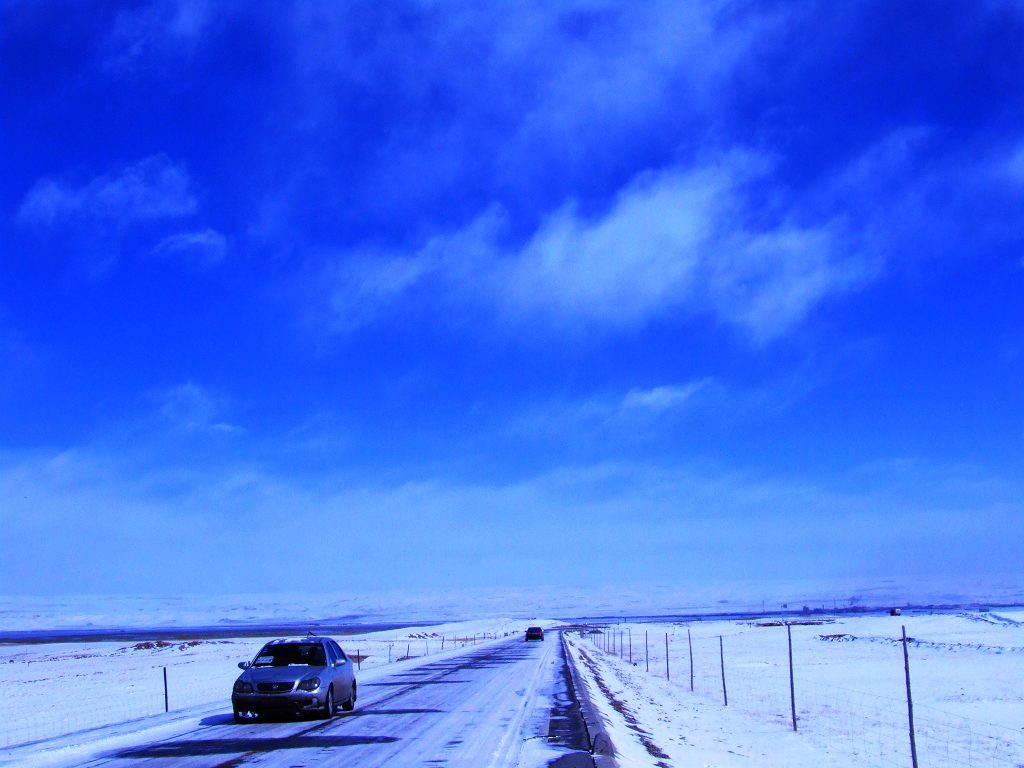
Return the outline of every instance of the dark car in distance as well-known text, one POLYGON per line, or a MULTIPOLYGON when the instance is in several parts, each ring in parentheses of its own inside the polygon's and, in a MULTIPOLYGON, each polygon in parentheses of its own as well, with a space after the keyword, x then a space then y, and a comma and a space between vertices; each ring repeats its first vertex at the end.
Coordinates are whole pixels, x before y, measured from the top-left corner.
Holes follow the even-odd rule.
POLYGON ((544 640, 544 633, 543 628, 536 626, 526 628, 525 641, 537 640, 542 641, 544 640))
POLYGON ((234 683, 232 698, 235 721, 241 723, 269 715, 295 714, 315 714, 327 718, 333 717, 339 707, 347 712, 354 708, 357 691, 352 661, 332 638, 310 636, 303 638, 281 639, 268 641, 252 661, 238 663, 243 672, 234 683))

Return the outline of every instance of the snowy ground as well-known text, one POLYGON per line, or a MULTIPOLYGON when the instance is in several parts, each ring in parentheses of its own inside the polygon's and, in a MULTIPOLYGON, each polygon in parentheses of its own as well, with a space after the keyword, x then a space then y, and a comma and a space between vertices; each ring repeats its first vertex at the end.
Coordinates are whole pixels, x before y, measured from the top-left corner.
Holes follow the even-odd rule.
POLYGON ((853 617, 793 626, 794 684, 799 733, 792 732, 787 630, 774 620, 697 622, 690 624, 617 624, 600 627, 600 634, 571 635, 573 651, 613 731, 613 739, 629 765, 776 766, 816 768, 822 765, 903 766, 911 765, 901 625, 907 627, 919 764, 935 768, 1024 766, 1024 612, 947 614, 920 614, 898 617, 853 617), (695 660, 691 693, 690 646, 695 660), (668 641, 668 669, 666 674, 665 637, 668 641), (723 694, 722 658, 726 681, 723 694))
MULTIPOLYGON (((930 768, 1018 768, 1024 761, 1024 611, 979 612, 815 618, 791 626, 798 733, 792 732, 786 627, 769 616, 755 620, 604 624, 596 634, 569 633, 573 655, 594 701, 606 719, 622 765, 691 766, 910 766, 901 627, 907 628, 920 765, 930 768), (728 706, 724 706, 721 661, 724 657, 728 706), (694 692, 689 673, 692 647, 694 692)), ((0 647, 0 681, 8 694, 0 700, 0 763, 53 764, 54 756, 89 741, 140 738, 142 726, 158 734, 229 710, 228 693, 240 660, 251 658, 264 640, 238 638, 159 645, 108 643, 0 647), (98 726, 93 733, 43 742, 28 748, 12 746, 98 726), (163 667, 167 667, 171 714, 164 714, 163 667), (148 717, 127 729, 108 724, 148 717)), ((418 661, 398 661, 405 656, 439 658, 483 638, 521 632, 527 622, 517 619, 488 619, 339 638, 346 650, 364 657, 362 674, 366 679, 418 661)))

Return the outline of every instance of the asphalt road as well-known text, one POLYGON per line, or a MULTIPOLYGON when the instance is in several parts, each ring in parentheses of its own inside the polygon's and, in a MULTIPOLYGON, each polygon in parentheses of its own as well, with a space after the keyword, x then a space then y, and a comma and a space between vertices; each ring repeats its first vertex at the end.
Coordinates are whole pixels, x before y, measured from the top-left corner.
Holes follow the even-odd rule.
POLYGON ((573 746, 573 727, 565 728, 564 663, 556 634, 552 633, 547 641, 526 643, 519 638, 361 683, 356 711, 330 719, 234 725, 230 713, 206 718, 200 727, 169 740, 124 748, 83 764, 90 766, 183 766, 187 767, 270 766, 285 768, 344 765, 350 768, 418 766, 517 766, 524 749, 536 744, 573 746))

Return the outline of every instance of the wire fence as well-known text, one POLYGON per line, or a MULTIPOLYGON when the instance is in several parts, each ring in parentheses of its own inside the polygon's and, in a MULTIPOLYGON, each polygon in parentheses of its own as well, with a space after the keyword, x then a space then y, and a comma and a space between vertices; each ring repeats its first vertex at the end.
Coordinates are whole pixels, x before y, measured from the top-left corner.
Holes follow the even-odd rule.
POLYGON ((230 697, 231 686, 237 674, 208 672, 194 677, 186 667, 156 668, 137 673, 131 682, 101 675, 92 675, 87 687, 73 681, 65 687, 47 687, 47 694, 24 697, 18 711, 7 715, 0 726, 0 746, 9 747, 40 741, 86 730, 138 720, 163 713, 226 700, 230 697), (168 675, 165 703, 164 669, 168 675))
MULTIPOLYGON (((235 662, 251 657, 265 640, 258 638, 251 640, 169 643, 163 641, 84 652, 59 651, 41 660, 38 653, 12 653, 0 660, 10 696, 0 703, 0 747, 8 748, 197 707, 223 705, 228 710, 232 686, 239 672, 235 662)), ((352 638, 342 645, 360 671, 442 653, 512 633, 444 634, 424 632, 395 638, 352 638)))
MULTIPOLYGON (((820 657, 789 662, 785 635, 789 626, 768 644, 762 630, 756 642, 736 635, 695 635, 689 628, 676 626, 653 631, 639 627, 624 628, 606 625, 584 628, 581 634, 599 649, 648 674, 656 675, 697 695, 798 732, 816 744, 839 748, 864 768, 1024 768, 1024 731, 951 713, 913 701, 913 737, 910 726, 909 686, 900 643, 873 646, 877 654, 886 653, 891 664, 885 681, 865 678, 864 685, 877 686, 880 692, 867 692, 825 681, 827 665, 836 663, 820 657)), ((1006 670, 1021 673, 1018 659, 1009 659, 1006 670)), ((832 640, 828 635, 815 635, 815 640, 832 640)))

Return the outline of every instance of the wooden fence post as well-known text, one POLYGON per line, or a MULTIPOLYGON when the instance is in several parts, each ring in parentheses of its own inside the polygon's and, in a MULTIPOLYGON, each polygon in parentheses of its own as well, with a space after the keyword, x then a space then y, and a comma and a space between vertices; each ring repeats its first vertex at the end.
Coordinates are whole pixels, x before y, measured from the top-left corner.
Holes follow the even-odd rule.
POLYGON ((720 657, 721 669, 722 685, 724 701, 724 706, 728 706, 728 701, 724 663, 724 645, 722 636, 720 634, 720 657))
POLYGON ((909 733, 911 750, 912 764, 913 768, 918 768, 918 762, 916 746, 916 741, 910 676, 908 646, 905 626, 902 626, 902 641, 905 666, 905 672, 908 712, 909 724, 909 733))
POLYGON ((665 635, 665 645, 666 657, 665 661, 666 671, 666 679, 670 680, 669 648, 668 637, 668 632, 665 635))
POLYGON ((794 673, 792 644, 791 629, 789 622, 786 622, 788 646, 789 670, 791 701, 791 706, 792 726, 795 733, 797 730, 797 719, 795 703, 795 696, 794 673))
POLYGON ((689 655, 690 677, 691 692, 694 692, 694 664, 691 633, 689 627, 687 631, 688 637, 688 649, 689 655))

